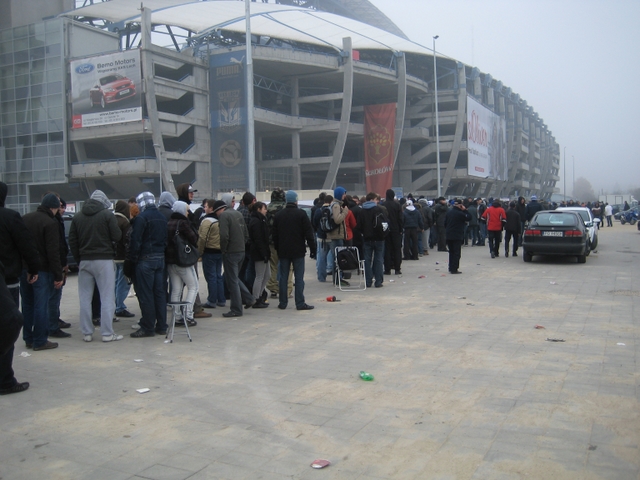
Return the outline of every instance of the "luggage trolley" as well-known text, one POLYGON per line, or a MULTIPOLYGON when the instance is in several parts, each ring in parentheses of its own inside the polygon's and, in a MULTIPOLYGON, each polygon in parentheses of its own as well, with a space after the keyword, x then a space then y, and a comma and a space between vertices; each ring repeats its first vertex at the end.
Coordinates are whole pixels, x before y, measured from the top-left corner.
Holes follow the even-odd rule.
POLYGON ((334 256, 336 268, 335 286, 342 291, 351 291, 366 290, 366 285, 364 260, 360 259, 358 248, 353 246, 340 246, 335 248, 334 256), (351 276, 348 286, 343 284, 341 280, 344 272, 355 272, 357 277, 351 276))

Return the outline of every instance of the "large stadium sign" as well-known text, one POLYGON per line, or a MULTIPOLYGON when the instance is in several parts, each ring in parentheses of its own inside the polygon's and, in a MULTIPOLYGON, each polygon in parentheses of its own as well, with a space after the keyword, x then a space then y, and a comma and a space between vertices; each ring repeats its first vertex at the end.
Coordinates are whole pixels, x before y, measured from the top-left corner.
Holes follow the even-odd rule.
POLYGON ((504 119, 487 109, 471 97, 467 95, 467 134, 468 156, 468 175, 504 181, 508 179, 507 145, 506 136, 506 123, 504 119))
POLYGON ((140 121, 142 117, 142 99, 140 56, 139 50, 127 51, 70 61, 72 108, 72 128, 79 128, 135 121, 140 121))

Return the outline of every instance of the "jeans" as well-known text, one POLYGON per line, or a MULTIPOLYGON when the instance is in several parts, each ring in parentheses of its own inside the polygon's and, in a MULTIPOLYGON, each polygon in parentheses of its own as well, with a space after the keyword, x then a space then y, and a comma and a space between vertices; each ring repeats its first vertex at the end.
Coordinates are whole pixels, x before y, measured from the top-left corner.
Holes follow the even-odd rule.
POLYGON ((224 275, 230 294, 230 311, 239 316, 243 315, 243 304, 248 304, 252 303, 256 300, 244 284, 239 278, 239 272, 245 257, 245 252, 239 252, 237 253, 229 253, 223 254, 224 275))
POLYGON ((404 243, 404 260, 418 260, 419 256, 419 252, 418 237, 419 233, 417 228, 412 227, 408 228, 405 228, 404 243))
POLYGON ((113 260, 82 260, 79 265, 78 280, 78 291, 80 311, 80 328, 83 335, 91 335, 94 331, 94 327, 92 321, 92 300, 96 285, 99 292, 101 307, 100 321, 101 321, 100 329, 103 336, 114 335, 112 324, 115 311, 115 265, 113 260))
MULTIPOLYGON (((12 367, 12 363, 14 351, 14 346, 11 346, 5 354, 0 355, 0 389, 7 389, 12 387, 18 383, 14 376, 14 372, 12 367)), ((8 289, 17 307, 19 300, 19 287, 18 287, 8 289)), ((19 332, 16 336, 19 336, 19 332)), ((14 342, 15 344, 15 337, 14 342)))
MULTIPOLYGON (((184 299, 188 304, 186 309, 187 313, 187 318, 193 320, 193 307, 199 287, 199 283, 194 266, 186 267, 181 267, 175 264, 168 264, 169 279, 171 286, 171 302, 178 302, 182 300, 182 295, 185 285, 187 288, 187 293, 184 299)), ((181 319, 182 315, 180 307, 174 307, 174 311, 176 318, 181 319)))
POLYGON ((256 273, 254 265, 254 261, 252 260, 249 252, 245 252, 245 256, 239 275, 240 280, 244 283, 248 290, 252 290, 256 275, 256 273))
POLYGON ((611 215, 607 215, 606 217, 607 223, 607 227, 612 227, 612 217, 611 215))
POLYGON ((318 281, 322 282, 326 282, 327 270, 327 255, 329 251, 327 240, 317 237, 316 265, 317 275, 318 281))
POLYGON ((208 287, 208 291, 207 302, 211 305, 225 306, 226 302, 224 291, 224 286, 222 272, 222 253, 211 253, 205 252, 202 256, 202 265, 203 271, 208 287))
POLYGON ((370 288, 375 277, 375 286, 380 287, 383 282, 384 256, 385 240, 380 241, 364 241, 363 245, 364 255, 365 274, 366 286, 370 288))
POLYGON ((164 275, 165 267, 164 256, 160 257, 148 257, 143 260, 139 260, 136 266, 135 277, 136 292, 139 300, 142 316, 140 323, 142 330, 148 333, 152 333, 155 329, 159 331, 166 331, 167 327, 166 322, 166 300, 167 296, 165 279, 164 275))
POLYGON ((471 244, 476 246, 478 242, 479 244, 480 236, 479 229, 479 225, 470 225, 469 228, 469 236, 471 239, 471 244))
POLYGON ((49 300, 48 310, 49 324, 49 335, 55 332, 59 329, 58 322, 60 315, 60 304, 62 293, 62 287, 59 289, 52 288, 51 293, 49 300))
POLYGON ((305 305, 304 288, 305 257, 291 259, 287 258, 279 258, 279 306, 286 307, 288 303, 288 297, 287 293, 288 289, 288 275, 292 265, 295 279, 295 291, 294 296, 296 307, 299 308, 305 305))
POLYGON ((120 313, 128 309, 127 308, 124 302, 128 295, 130 290, 130 286, 123 272, 124 262, 116 262, 116 281, 115 290, 116 312, 120 313))
POLYGON ((479 228, 480 232, 479 239, 479 245, 483 245, 484 247, 485 242, 486 237, 487 239, 487 226, 486 222, 482 222, 484 223, 480 223, 479 228))
POLYGON ((23 338, 26 344, 31 344, 35 347, 39 347, 47 343, 48 339, 49 321, 49 299, 54 288, 53 284, 54 280, 53 273, 45 271, 38 271, 38 280, 32 284, 28 284, 26 271, 23 271, 20 281, 20 295, 22 299, 22 311, 24 319, 23 332, 23 338))

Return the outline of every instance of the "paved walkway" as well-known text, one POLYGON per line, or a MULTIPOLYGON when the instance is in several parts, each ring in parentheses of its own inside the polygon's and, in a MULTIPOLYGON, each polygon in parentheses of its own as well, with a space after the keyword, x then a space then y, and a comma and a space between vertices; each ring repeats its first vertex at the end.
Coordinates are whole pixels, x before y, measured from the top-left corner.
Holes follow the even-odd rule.
MULTIPOLYGON (((519 257, 490 259, 487 247, 464 247, 460 275, 447 275, 447 255, 439 252, 403 265, 403 276, 386 276, 384 288, 344 294, 316 281, 312 261, 307 261, 306 298, 317 309, 307 312, 275 309, 250 310, 241 319, 222 319, 222 308, 192 329, 193 343, 180 335, 173 344, 164 344, 164 337, 125 340, 110 344, 84 343, 78 330, 76 277, 71 277, 63 294, 63 319, 71 322, 73 338, 61 340, 57 351, 29 352, 19 340, 14 364, 18 380, 32 383, 28 392, 0 397, 0 478, 5 479, 284 479, 510 479, 514 478, 577 479, 637 479, 640 473, 640 367, 640 234, 635 227, 617 225, 600 230, 600 248, 581 266, 572 259, 536 258, 528 265, 519 257), (317 457, 332 461, 325 470, 315 470, 308 466, 317 457), (375 381, 366 383, 357 377, 361 369, 373 373, 375 381), (335 304, 323 300, 333 293, 342 301, 335 304), (547 337, 564 339, 563 344, 546 341, 547 337)), ((116 324, 117 333, 129 335, 133 321, 125 319, 116 324)), ((128 307, 139 315, 135 299, 129 298, 128 307)))

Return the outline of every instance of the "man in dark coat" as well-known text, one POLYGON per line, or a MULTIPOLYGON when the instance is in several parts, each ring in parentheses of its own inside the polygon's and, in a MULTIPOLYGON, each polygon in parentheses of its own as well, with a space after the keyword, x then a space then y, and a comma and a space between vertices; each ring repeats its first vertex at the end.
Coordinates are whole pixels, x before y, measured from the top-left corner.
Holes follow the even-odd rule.
POLYGON ((530 203, 525 207, 525 218, 526 222, 530 222, 534 215, 539 211, 543 210, 543 206, 537 201, 537 196, 532 194, 530 203))
POLYGON ((521 229, 521 218, 517 210, 516 202, 512 201, 509 204, 509 208, 506 212, 505 237, 505 257, 509 257, 509 246, 511 238, 513 238, 513 257, 518 257, 517 252, 519 244, 519 238, 522 232, 521 229))
POLYGON ((383 270, 385 239, 387 232, 382 228, 377 227, 388 221, 382 209, 378 204, 378 198, 376 193, 370 192, 367 196, 357 217, 358 227, 362 231, 366 286, 370 288, 373 282, 375 288, 379 288, 383 286, 383 270))
POLYGON ((62 267, 60 261, 59 236, 59 226, 54 217, 61 205, 56 195, 50 193, 45 196, 37 210, 24 216, 24 223, 33 236, 40 260, 40 267, 36 281, 31 283, 28 278, 26 272, 22 273, 20 284, 20 294, 22 298, 22 311, 24 318, 23 338, 28 348, 33 347, 34 351, 53 349, 58 347, 57 343, 48 341, 49 325, 49 300, 52 288, 61 288, 63 281, 62 267))
POLYGON ((466 223, 471 221, 471 216, 464 206, 461 200, 456 199, 452 208, 448 209, 444 219, 444 226, 446 230, 446 242, 449 252, 449 272, 452 274, 460 274, 459 266, 461 255, 461 249, 464 238, 465 227, 466 223))
POLYGON ((316 243, 311 223, 306 213, 297 206, 298 197, 296 192, 289 190, 285 194, 286 206, 275 215, 273 226, 271 233, 279 258, 279 301, 278 308, 286 309, 288 302, 287 288, 288 276, 291 266, 293 264, 295 291, 294 296, 297 310, 310 310, 314 307, 305 303, 304 290, 305 253, 306 255, 305 241, 310 251, 316 251, 316 243))
POLYGON ((384 275, 391 275, 391 268, 394 267, 396 276, 401 274, 402 252, 402 234, 404 230, 404 217, 401 205, 395 199, 395 193, 393 189, 386 190, 386 197, 384 205, 387 211, 387 215, 389 223, 389 233, 385 240, 385 250, 384 275))
POLYGON ((15 342, 18 338, 23 321, 22 316, 18 309, 19 295, 19 283, 23 265, 23 260, 27 268, 27 281, 33 283, 38 279, 39 262, 38 253, 32 235, 25 225, 19 212, 4 207, 8 191, 6 183, 0 182, 0 243, 1 247, 0 252, 0 299, 0 313, 4 324, 0 337, 0 395, 22 392, 30 386, 28 382, 19 383, 15 378, 12 364, 15 342))

